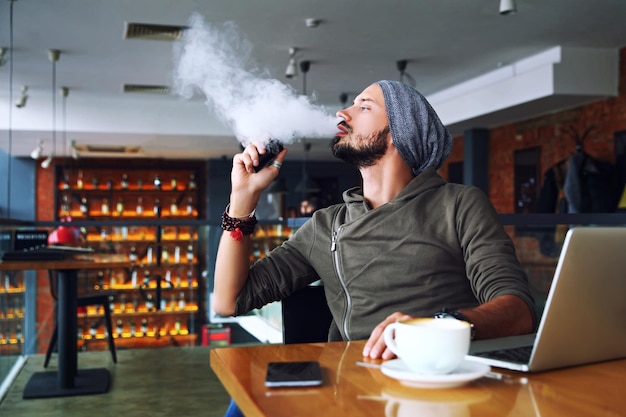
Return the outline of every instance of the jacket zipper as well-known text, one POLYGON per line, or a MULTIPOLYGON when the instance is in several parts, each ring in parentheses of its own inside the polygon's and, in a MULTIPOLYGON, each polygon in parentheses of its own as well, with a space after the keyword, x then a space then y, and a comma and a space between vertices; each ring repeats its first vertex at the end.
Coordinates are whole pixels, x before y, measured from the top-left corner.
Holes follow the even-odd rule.
POLYGON ((344 292, 346 299, 346 306, 343 324, 343 330, 346 340, 350 340, 348 332, 348 319, 349 313, 351 309, 351 298, 349 294, 345 283, 339 267, 339 255, 337 249, 337 244, 338 236, 342 228, 341 225, 337 230, 333 231, 331 239, 331 250, 333 258, 333 263, 335 270, 337 276, 344 292))

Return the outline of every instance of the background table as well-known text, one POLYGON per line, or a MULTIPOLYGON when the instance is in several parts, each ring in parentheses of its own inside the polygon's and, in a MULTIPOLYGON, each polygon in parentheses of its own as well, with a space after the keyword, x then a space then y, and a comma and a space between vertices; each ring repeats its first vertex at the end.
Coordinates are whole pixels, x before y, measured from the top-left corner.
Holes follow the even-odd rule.
MULTIPOLYGON (((426 415, 431 416, 575 416, 624 415, 626 408, 626 397, 623 392, 626 385, 626 359, 534 374, 520 373, 491 368, 499 379, 484 377, 459 388, 441 389, 422 389, 405 386, 401 382, 386 376, 377 368, 356 365, 364 360, 361 355, 364 341, 326 343, 222 348, 210 350, 211 367, 247 417, 336 416, 360 416, 393 417, 426 415), (323 369, 324 383, 322 387, 300 388, 265 388, 264 380, 267 363, 271 361, 296 361, 317 359, 323 369)), ((375 366, 381 361, 368 361, 375 366)))
POLYGON ((0 261, 0 270, 58 270, 58 298, 57 319, 59 336, 58 341, 58 370, 34 373, 25 387, 23 395, 24 399, 51 397, 94 394, 107 392, 110 384, 110 372, 104 368, 98 368, 81 370, 77 370, 77 276, 79 270, 107 268, 130 268, 131 264, 127 256, 117 255, 75 255, 68 259, 56 261, 0 261))

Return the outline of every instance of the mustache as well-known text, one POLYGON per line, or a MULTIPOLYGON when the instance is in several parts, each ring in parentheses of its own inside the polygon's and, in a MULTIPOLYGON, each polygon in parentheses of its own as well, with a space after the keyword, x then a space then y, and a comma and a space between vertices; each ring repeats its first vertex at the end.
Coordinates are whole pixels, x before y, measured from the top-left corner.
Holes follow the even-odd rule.
POLYGON ((346 121, 342 121, 338 123, 338 126, 342 126, 345 127, 348 132, 348 133, 352 133, 352 127, 345 122, 346 121))

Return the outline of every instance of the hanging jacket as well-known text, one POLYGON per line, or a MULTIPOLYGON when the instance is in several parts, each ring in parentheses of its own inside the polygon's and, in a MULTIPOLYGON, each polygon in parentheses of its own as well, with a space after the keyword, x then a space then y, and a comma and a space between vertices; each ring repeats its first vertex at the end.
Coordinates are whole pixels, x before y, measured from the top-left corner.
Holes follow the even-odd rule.
POLYGON ((344 191, 344 203, 319 210, 289 239, 251 267, 248 279, 237 299, 236 316, 271 302, 285 298, 298 289, 319 279, 323 281, 326 297, 335 323, 328 340, 352 340, 368 338, 373 328, 392 313, 398 311, 414 316, 429 316, 445 307, 452 310, 473 307, 505 294, 516 295, 526 302, 534 313, 534 302, 529 290, 527 278, 516 257, 514 246, 498 220, 496 212, 484 193, 477 187, 446 183, 433 168, 428 168, 409 183, 392 201, 375 209, 370 209, 359 187, 344 191))

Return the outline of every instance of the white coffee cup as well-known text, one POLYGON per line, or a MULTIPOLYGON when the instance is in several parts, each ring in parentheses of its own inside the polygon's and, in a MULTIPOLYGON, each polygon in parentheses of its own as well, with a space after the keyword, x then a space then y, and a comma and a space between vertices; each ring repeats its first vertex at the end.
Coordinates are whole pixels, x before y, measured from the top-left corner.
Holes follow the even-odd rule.
POLYGON ((471 330, 470 324, 462 320, 429 318, 415 318, 409 320, 392 323, 385 328, 384 335, 384 340, 388 348, 397 356, 414 372, 427 375, 448 374, 461 365, 469 351, 471 330))

